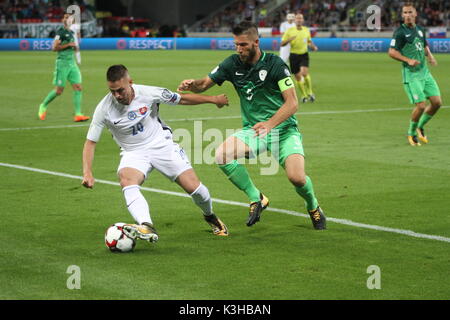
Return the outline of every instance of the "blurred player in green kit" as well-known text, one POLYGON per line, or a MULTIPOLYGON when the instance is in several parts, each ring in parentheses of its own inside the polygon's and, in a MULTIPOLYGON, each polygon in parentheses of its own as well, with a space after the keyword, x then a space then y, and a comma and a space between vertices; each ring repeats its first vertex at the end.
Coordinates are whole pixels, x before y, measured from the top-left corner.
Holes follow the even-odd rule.
POLYGON ((424 131, 424 126, 436 113, 442 104, 439 87, 430 72, 426 62, 426 56, 431 65, 435 66, 437 63, 428 46, 424 29, 415 23, 417 15, 415 7, 410 3, 405 3, 402 9, 402 15, 404 23, 395 31, 390 45, 389 56, 394 59, 403 62, 402 67, 402 73, 404 88, 410 102, 416 105, 412 113, 408 134, 408 141, 411 146, 419 146, 423 143, 428 143, 428 139, 424 131), (426 105, 427 98, 430 102, 430 105, 426 105))
POLYGON ((69 81, 73 89, 74 117, 74 122, 79 122, 89 120, 89 117, 83 115, 81 111, 82 93, 82 89, 81 82, 82 82, 80 69, 75 61, 75 57, 74 53, 76 48, 76 44, 74 38, 74 33, 69 29, 73 18, 71 14, 64 14, 62 21, 64 26, 58 29, 52 46, 52 50, 57 52, 57 57, 55 67, 53 83, 55 87, 45 98, 43 102, 40 105, 38 115, 40 120, 46 120, 47 109, 50 102, 63 93, 66 82, 69 81))

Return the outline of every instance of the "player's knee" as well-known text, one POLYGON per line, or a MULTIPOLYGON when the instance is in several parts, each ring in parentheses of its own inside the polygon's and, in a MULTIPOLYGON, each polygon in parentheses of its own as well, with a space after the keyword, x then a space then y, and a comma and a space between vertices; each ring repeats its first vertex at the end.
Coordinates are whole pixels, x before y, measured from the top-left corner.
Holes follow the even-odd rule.
POLYGON ((79 84, 75 84, 74 86, 73 84, 73 89, 76 91, 82 91, 82 86, 79 84))
POLYGON ((225 151, 222 147, 219 147, 215 152, 215 160, 216 164, 221 165, 223 165, 227 163, 227 155, 225 151))
POLYGON ((61 95, 63 93, 64 89, 63 87, 57 87, 56 90, 55 89, 57 95, 61 95))
POLYGON ((294 175, 288 176, 289 181, 295 186, 298 187, 303 187, 306 183, 306 176, 303 174, 298 174, 294 175))

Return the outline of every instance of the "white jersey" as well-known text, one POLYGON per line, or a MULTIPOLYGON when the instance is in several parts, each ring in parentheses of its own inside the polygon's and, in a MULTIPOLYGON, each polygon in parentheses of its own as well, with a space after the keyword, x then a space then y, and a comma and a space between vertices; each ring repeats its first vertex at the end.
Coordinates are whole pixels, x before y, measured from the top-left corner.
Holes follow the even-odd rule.
MULTIPOLYGON (((290 53, 290 44, 288 44, 284 46, 280 46, 280 57, 284 60, 282 61, 288 62, 289 57, 290 53)), ((282 35, 290 28, 296 26, 295 22, 289 23, 288 21, 284 21, 280 26, 280 32, 282 35)))
POLYGON ((138 85, 132 84, 135 96, 130 105, 123 105, 118 102, 111 93, 105 96, 97 106, 87 135, 87 139, 95 142, 99 141, 103 128, 107 127, 112 134, 114 139, 123 151, 132 151, 141 149, 158 148, 166 144, 168 139, 171 139, 171 129, 165 125, 159 117, 159 103, 174 105, 178 104, 181 98, 179 94, 164 88, 150 86, 138 85))
POLYGON ((81 28, 80 24, 76 23, 74 23, 70 25, 70 30, 74 33, 74 37, 76 45, 78 46, 79 42, 79 40, 78 36, 80 32, 81 28))

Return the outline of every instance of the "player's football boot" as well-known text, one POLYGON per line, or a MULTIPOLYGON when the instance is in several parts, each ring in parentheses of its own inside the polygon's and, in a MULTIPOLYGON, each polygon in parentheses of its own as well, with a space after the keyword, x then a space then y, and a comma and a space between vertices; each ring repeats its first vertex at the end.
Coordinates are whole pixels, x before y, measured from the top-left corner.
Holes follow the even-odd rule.
POLYGON ((312 95, 309 95, 309 101, 313 103, 314 103, 316 99, 314 94, 310 94, 312 95))
POLYGON ((314 229, 318 230, 322 230, 326 229, 326 218, 320 206, 318 206, 315 210, 309 211, 309 214, 313 224, 314 229))
POLYGON ((303 97, 302 99, 302 103, 307 103, 309 101, 308 97, 303 97))
POLYGON ((417 128, 416 130, 418 139, 422 142, 426 144, 430 141, 428 140, 426 134, 425 136, 424 129, 422 128, 417 128))
POLYGON ((46 118, 46 112, 47 114, 46 110, 47 110, 45 106, 43 105, 45 104, 40 104, 38 114, 39 119, 41 120, 45 120, 46 118))
POLYGON ((408 141, 411 146, 421 146, 420 142, 418 140, 417 136, 408 136, 408 141))
POLYGON ((139 238, 139 239, 151 242, 157 242, 159 238, 155 228, 154 228, 152 224, 145 222, 140 225, 134 224, 127 224, 123 226, 123 230, 125 234, 129 237, 134 239, 139 238))
POLYGON ((260 216, 261 216, 263 210, 267 208, 269 204, 269 199, 261 193, 260 196, 260 201, 251 203, 250 205, 249 216, 247 222, 247 226, 250 226, 249 227, 253 225, 260 220, 260 216))
POLYGON ((74 116, 74 122, 81 122, 86 121, 90 119, 90 117, 82 115, 78 115, 74 116))
POLYGON ((226 226, 215 214, 211 214, 213 215, 204 216, 205 221, 211 226, 214 235, 223 236, 228 236, 229 234, 226 226))

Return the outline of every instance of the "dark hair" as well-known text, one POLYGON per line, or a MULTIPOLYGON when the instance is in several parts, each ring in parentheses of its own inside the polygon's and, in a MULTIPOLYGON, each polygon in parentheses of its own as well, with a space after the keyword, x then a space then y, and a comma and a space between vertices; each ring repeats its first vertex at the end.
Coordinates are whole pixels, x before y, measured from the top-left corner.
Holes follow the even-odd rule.
POLYGON ((239 36, 243 34, 252 35, 258 37, 258 28, 256 24, 249 21, 242 21, 232 29, 232 33, 237 36, 239 36))
POLYGON ((413 2, 409 1, 408 1, 404 3, 402 7, 411 7, 415 8, 415 6, 413 2))
POLYGON ((106 78, 107 76, 107 81, 114 82, 120 80, 126 76, 128 75, 128 70, 124 65, 120 64, 118 65, 113 65, 108 68, 106 78))

